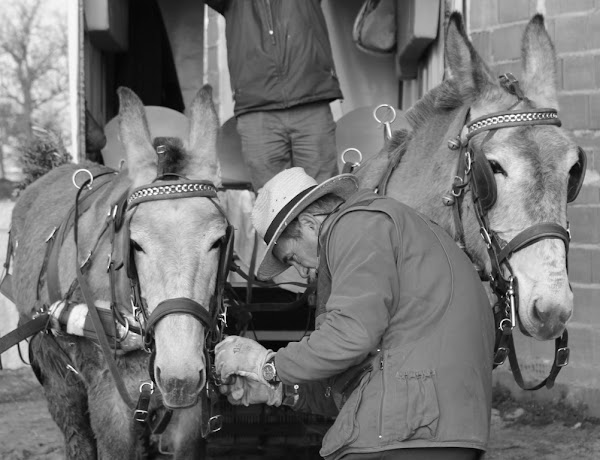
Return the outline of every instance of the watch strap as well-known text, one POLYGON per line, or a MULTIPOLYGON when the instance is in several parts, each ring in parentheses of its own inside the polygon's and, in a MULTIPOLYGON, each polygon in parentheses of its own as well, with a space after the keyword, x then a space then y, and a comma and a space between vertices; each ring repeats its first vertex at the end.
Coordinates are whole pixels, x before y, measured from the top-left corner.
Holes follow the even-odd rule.
POLYGON ((294 407, 297 403, 299 399, 299 385, 297 384, 290 385, 282 384, 283 388, 282 400, 281 404, 287 406, 294 407))

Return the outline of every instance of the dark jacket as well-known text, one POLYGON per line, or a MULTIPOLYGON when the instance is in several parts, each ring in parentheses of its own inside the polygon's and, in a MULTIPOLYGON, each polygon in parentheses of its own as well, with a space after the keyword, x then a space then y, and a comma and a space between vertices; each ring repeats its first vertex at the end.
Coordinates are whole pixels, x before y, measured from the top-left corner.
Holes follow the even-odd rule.
POLYGON ((253 111, 283 109, 310 102, 328 102, 342 97, 334 66, 325 20, 318 0, 209 0, 205 2, 225 17, 229 72, 235 105, 234 112, 236 116, 253 111))
MULTIPOLYGON (((489 436, 492 382, 493 318, 487 295, 470 261, 444 230, 414 210, 390 198, 378 196, 369 191, 360 191, 348 200, 337 213, 329 217, 321 237, 321 258, 326 257, 326 268, 321 262, 319 272, 319 298, 324 292, 327 298, 325 318, 319 328, 299 342, 292 342, 277 352, 275 360, 278 375, 284 383, 314 382, 309 386, 313 391, 319 387, 314 381, 328 379, 371 356, 372 370, 364 374, 342 406, 334 424, 324 438, 321 455, 331 460, 352 452, 374 452, 392 449, 427 447, 455 447, 485 449, 489 436)), ((326 404, 326 391, 319 396, 324 404, 319 405, 315 394, 302 395, 296 409, 316 407, 321 412, 330 412, 331 402, 326 404)))

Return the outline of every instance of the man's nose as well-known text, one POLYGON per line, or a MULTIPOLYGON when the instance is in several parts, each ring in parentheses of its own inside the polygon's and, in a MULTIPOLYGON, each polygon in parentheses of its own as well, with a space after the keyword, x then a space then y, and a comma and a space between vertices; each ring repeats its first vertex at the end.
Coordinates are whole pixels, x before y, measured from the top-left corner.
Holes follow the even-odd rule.
POLYGON ((298 264, 295 264, 295 267, 299 274, 302 278, 308 278, 309 274, 309 269, 298 264))

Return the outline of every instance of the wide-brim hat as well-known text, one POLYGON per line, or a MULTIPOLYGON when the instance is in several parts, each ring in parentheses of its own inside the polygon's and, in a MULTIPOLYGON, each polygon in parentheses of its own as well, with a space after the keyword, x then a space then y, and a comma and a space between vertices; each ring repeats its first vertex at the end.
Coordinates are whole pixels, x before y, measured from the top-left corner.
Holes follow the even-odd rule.
POLYGON ((341 174, 319 184, 300 167, 294 167, 282 171, 265 184, 258 194, 252 213, 252 223, 257 232, 267 245, 267 250, 257 272, 257 277, 264 280, 271 279, 291 267, 279 260, 271 253, 278 238, 288 225, 309 205, 324 195, 333 194, 346 199, 358 190, 358 180, 353 174, 341 174))

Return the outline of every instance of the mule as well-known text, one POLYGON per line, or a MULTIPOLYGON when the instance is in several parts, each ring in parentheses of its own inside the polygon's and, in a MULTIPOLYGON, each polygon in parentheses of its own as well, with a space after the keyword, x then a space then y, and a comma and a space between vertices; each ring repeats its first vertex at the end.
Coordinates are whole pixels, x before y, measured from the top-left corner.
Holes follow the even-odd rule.
POLYGON ((461 244, 479 271, 488 277, 494 273, 494 265, 500 266, 496 277, 516 280, 510 285, 516 292, 512 308, 518 309, 518 324, 523 332, 539 340, 560 338, 573 312, 573 296, 567 273, 568 228, 567 217, 567 201, 574 199, 581 185, 585 171, 585 155, 560 127, 557 117, 556 60, 554 48, 541 15, 534 16, 527 25, 522 40, 522 78, 520 82, 497 80, 478 54, 467 37, 460 14, 454 13, 450 18, 445 42, 446 72, 444 81, 425 95, 405 114, 413 130, 397 133, 384 149, 355 171, 363 187, 377 187, 391 160, 399 164, 386 182, 388 195, 415 208, 442 226, 461 244), (485 173, 482 180, 471 174, 469 184, 464 172, 478 169, 485 173), (491 251, 487 238, 493 240, 497 252, 491 251), (492 259, 503 251, 502 256, 496 265, 492 259), (479 190, 479 197, 474 194, 475 185, 479 190))
MULTIPOLYGON (((185 143, 176 140, 155 150, 141 101, 130 89, 119 88, 120 137, 126 156, 126 168, 119 172, 105 171, 78 191, 82 184, 100 166, 89 163, 65 165, 50 171, 26 189, 15 205, 12 218, 12 236, 17 246, 12 277, 17 306, 24 321, 41 312, 40 306, 51 304, 45 280, 58 276, 61 293, 68 293, 72 282, 83 272, 92 300, 75 288, 72 300, 105 306, 118 300, 116 314, 128 318, 125 326, 146 325, 145 347, 153 349, 152 355, 139 349, 117 354, 116 365, 126 391, 133 400, 148 384, 151 375, 156 384, 152 407, 162 400, 163 407, 172 410, 172 417, 161 437, 161 450, 169 449, 178 458, 201 458, 204 447, 202 436, 202 420, 207 408, 200 396, 206 387, 208 371, 204 336, 210 333, 205 318, 214 293, 223 239, 229 224, 217 202, 216 189, 221 186, 220 169, 216 154, 217 117, 210 87, 204 87, 191 104, 189 137, 185 143), (64 221, 78 194, 90 194, 89 203, 66 235, 58 256, 58 273, 54 274, 44 255, 47 237, 64 221), (107 269, 106 255, 115 254, 103 223, 122 212, 122 226, 128 226, 122 249, 124 267, 110 272, 117 278, 112 294, 107 269), (139 287, 137 303, 125 271, 136 271, 139 287), (202 189, 209 194, 180 193, 183 180, 183 190, 202 189), (168 312, 162 306, 174 299, 178 304, 168 312), (166 190, 169 196, 155 197, 166 190), (138 311, 131 312, 132 303, 138 311)), ((133 412, 124 400, 107 365, 109 361, 94 339, 67 334, 40 333, 33 337, 29 346, 31 364, 43 388, 51 415, 64 435, 66 459, 126 459, 140 456, 139 432, 134 431, 133 412)), ((159 451, 155 444, 146 454, 159 451)))

